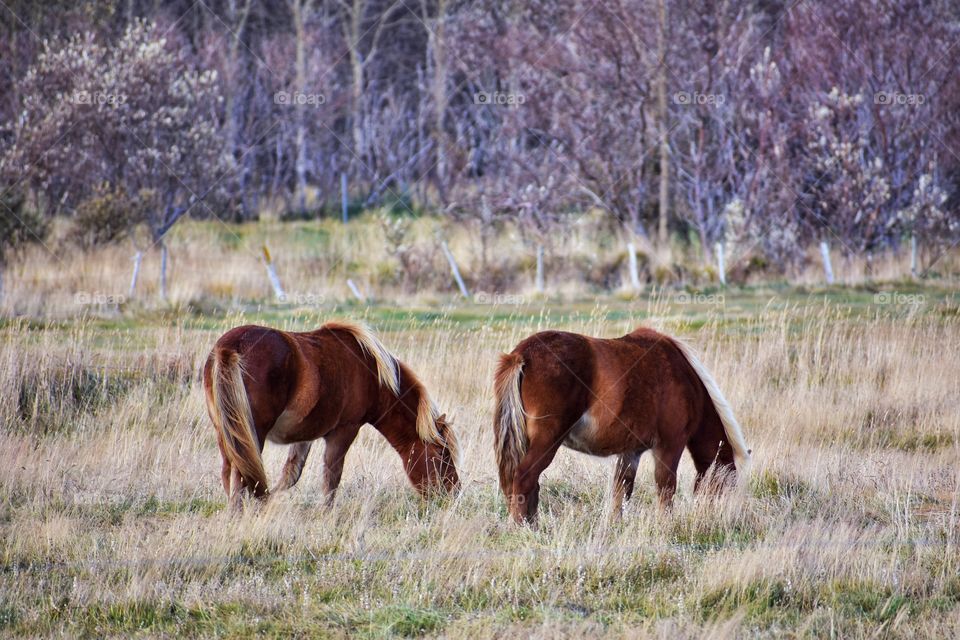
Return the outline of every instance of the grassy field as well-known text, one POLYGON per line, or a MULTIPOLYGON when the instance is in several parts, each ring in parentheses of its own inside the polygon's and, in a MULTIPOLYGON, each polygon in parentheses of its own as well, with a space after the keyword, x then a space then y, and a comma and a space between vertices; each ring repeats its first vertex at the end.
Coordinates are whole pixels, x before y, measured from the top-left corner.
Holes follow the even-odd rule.
MULTIPOLYGON (((4 321, 0 330, 0 629, 3 635, 378 636, 620 636, 955 637, 960 635, 960 299, 951 290, 903 285, 874 289, 749 289, 594 300, 537 301, 517 306, 463 304, 392 307, 268 305, 218 313, 135 309, 86 319, 42 315, 4 321), (740 491, 715 500, 692 497, 693 465, 684 457, 676 508, 665 514, 656 507, 651 459, 643 458, 634 497, 620 523, 607 518, 613 462, 562 450, 544 478, 539 528, 511 526, 495 484, 491 436, 491 379, 496 356, 536 329, 565 328, 603 336, 618 336, 642 323, 686 337, 699 349, 737 413, 754 453, 754 470, 740 491), (338 501, 328 511, 320 494, 320 455, 315 451, 298 486, 262 508, 228 515, 219 481, 219 457, 198 384, 198 369, 220 331, 246 321, 302 330, 335 318, 364 320, 379 330, 386 344, 415 369, 452 420, 463 447, 463 491, 455 498, 421 501, 407 486, 398 458, 370 427, 350 452, 338 501)), ((268 444, 265 463, 275 478, 286 451, 268 444)))

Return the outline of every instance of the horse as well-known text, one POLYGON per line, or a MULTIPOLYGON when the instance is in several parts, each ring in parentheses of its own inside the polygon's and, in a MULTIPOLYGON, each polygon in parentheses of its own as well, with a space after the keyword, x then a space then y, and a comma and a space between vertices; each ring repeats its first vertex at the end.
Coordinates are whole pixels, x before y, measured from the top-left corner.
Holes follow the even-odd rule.
POLYGON ((233 328, 218 339, 204 365, 203 381, 207 410, 215 429, 222 460, 221 480, 231 507, 239 508, 246 493, 265 501, 270 494, 292 488, 299 479, 314 440, 325 439, 323 490, 328 505, 332 503, 341 479, 346 454, 363 424, 372 424, 402 458, 404 469, 413 487, 424 495, 436 490, 454 491, 459 485, 457 470, 457 442, 454 432, 410 368, 391 354, 367 326, 331 321, 312 332, 290 332, 254 325, 233 328), (270 491, 261 455, 265 441, 291 446, 278 484, 270 491))
POLYGON ((631 498, 639 459, 649 449, 655 456, 655 477, 660 505, 669 511, 676 488, 676 472, 684 448, 689 450, 696 468, 695 492, 713 484, 719 490, 736 478, 737 470, 746 470, 751 456, 738 421, 711 374, 686 343, 648 328, 641 328, 616 339, 602 339, 561 331, 541 331, 521 341, 511 353, 501 355, 495 377, 494 447, 500 486, 516 523, 535 522, 539 499, 539 476, 550 464, 561 445, 595 456, 619 455, 615 469, 611 517, 619 518, 625 501, 631 498), (710 482, 705 483, 709 469, 716 467, 710 482))

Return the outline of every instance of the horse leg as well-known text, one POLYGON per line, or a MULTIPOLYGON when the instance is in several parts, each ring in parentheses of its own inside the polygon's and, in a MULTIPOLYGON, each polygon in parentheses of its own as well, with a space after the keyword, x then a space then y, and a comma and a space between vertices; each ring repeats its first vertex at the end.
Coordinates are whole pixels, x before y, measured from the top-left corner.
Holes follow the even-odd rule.
POLYGON ((729 447, 725 452, 723 446, 725 435, 720 424, 705 423, 691 438, 687 445, 696 469, 696 477, 694 487, 694 493, 700 493, 705 492, 709 493, 718 492, 722 489, 725 481, 725 472, 732 470, 732 465, 725 461, 724 457, 729 458, 729 447), (707 475, 714 466, 714 472, 712 476, 707 475))
POLYGON ((229 488, 228 493, 228 500, 230 509, 234 511, 241 510, 243 502, 243 495, 245 488, 245 484, 239 470, 234 466, 230 472, 229 488))
POLYGON ((614 481, 611 519, 616 520, 621 517, 624 501, 629 501, 632 495, 639 461, 642 452, 627 452, 619 455, 614 474, 614 481))
POLYGON ((290 446, 288 458, 283 468, 281 478, 277 485, 274 487, 273 492, 283 491, 291 488, 297 483, 301 476, 303 468, 311 448, 313 442, 300 442, 290 446))
MULTIPOLYGON (((237 467, 230 464, 224 455, 224 461, 221 473, 221 477, 228 495, 228 503, 231 510, 238 511, 242 509, 243 503, 243 497, 245 493, 252 493, 237 467)), ((262 436, 258 433, 258 439, 260 443, 259 450, 261 454, 263 449, 262 436)))
POLYGON ((684 447, 680 446, 672 449, 668 448, 659 448, 654 450, 655 458, 655 480, 658 490, 660 506, 665 509, 671 508, 673 497, 676 491, 677 479, 676 473, 682 453, 684 447))
POLYGON ((340 427, 325 437, 323 490, 327 506, 332 506, 336 492, 341 480, 346 453, 358 435, 360 425, 349 427, 340 427))
POLYGON ((225 492, 228 498, 231 496, 231 478, 232 468, 230 463, 226 456, 222 456, 221 481, 225 492))
MULTIPOLYGON (((550 429, 545 429, 541 426, 534 429, 535 434, 528 445, 527 450, 518 467, 515 475, 510 498, 510 511, 515 521, 520 524, 527 522, 534 523, 536 519, 539 499, 539 477, 552 461, 556 454, 562 441, 553 438, 550 429)), ((543 420, 536 420, 541 424, 543 420)))

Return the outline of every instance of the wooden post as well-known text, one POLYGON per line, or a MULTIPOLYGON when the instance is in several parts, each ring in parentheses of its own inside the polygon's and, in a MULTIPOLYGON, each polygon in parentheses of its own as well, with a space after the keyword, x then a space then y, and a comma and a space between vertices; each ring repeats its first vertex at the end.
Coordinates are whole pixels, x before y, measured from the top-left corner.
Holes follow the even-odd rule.
POLYGON ((366 303, 366 298, 359 289, 352 279, 347 279, 347 285, 351 292, 357 299, 360 303, 366 303))
POLYGON ((445 240, 441 240, 441 248, 450 265, 452 274, 454 278, 462 296, 466 298, 470 297, 469 292, 462 278, 456 262, 445 240))
POLYGON ((164 241, 160 243, 161 252, 161 262, 160 285, 160 295, 163 300, 167 300, 167 276, 168 250, 164 241))
POLYGON ((834 273, 833 273, 830 255, 828 243, 825 241, 820 242, 820 249, 823 262, 824 270, 827 284, 830 285, 834 284, 834 273))
POLYGON ((544 249, 543 245, 538 244, 536 250, 536 270, 535 285, 538 293, 544 293, 545 289, 544 258, 544 249))
POLYGON ((911 234, 911 250, 910 265, 911 277, 915 279, 918 277, 918 242, 915 234, 911 234))
POLYGON ((726 284, 725 264, 724 247, 720 241, 715 244, 715 250, 717 261, 718 275, 721 285, 725 286, 726 284))
POLYGON ((130 284, 128 298, 132 299, 134 295, 142 262, 143 255, 141 251, 137 251, 133 259, 134 265, 130 284))
POLYGON ((341 172, 341 201, 342 221, 345 225, 348 221, 348 184, 346 172, 341 172))
POLYGON ((641 287, 639 279, 638 264, 635 245, 632 241, 627 243, 628 263, 629 276, 632 289, 636 292, 640 291, 641 287))
POLYGON ((282 302, 286 300, 286 294, 282 287, 274 266, 272 262, 272 257, 266 245, 263 245, 262 252, 269 280, 277 299, 282 302))

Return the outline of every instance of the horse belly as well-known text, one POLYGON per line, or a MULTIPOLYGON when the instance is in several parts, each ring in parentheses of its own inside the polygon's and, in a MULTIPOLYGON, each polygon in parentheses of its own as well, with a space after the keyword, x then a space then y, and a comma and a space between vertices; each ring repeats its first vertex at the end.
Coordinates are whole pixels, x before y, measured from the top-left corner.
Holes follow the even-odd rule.
POLYGON ((610 455, 614 451, 608 451, 606 444, 600 436, 602 431, 595 418, 588 409, 576 422, 568 433, 563 442, 565 446, 579 452, 594 455, 603 456, 610 455))
POLYGON ((277 419, 272 427, 266 434, 266 440, 278 444, 290 444, 314 438, 304 438, 303 417, 287 408, 277 419))

